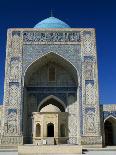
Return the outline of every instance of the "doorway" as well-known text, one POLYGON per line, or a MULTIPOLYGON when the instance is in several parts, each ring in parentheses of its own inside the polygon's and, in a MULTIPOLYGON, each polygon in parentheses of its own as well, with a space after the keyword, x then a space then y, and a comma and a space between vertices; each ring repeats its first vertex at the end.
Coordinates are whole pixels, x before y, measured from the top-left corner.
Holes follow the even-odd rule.
POLYGON ((47 137, 54 137, 54 124, 52 123, 48 123, 47 126, 47 137))
POLYGON ((110 121, 106 121, 104 125, 105 131, 105 144, 106 146, 110 146, 113 145, 113 127, 111 122, 110 121))

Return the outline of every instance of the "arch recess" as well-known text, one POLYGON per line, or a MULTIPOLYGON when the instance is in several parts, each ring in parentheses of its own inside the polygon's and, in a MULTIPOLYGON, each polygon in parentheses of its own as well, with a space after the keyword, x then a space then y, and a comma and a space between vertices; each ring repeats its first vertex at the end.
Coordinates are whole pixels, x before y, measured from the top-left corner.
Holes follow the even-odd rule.
POLYGON ((80 83, 79 73, 76 67, 69 61, 65 59, 65 58, 58 54, 51 52, 48 53, 38 58, 31 63, 27 68, 24 73, 24 81, 25 85, 27 80, 28 82, 28 75, 33 74, 33 72, 37 70, 38 66, 40 66, 44 65, 48 63, 48 61, 58 63, 56 64, 60 64, 68 70, 68 72, 70 72, 73 76, 77 85, 80 83))
MULTIPOLYGON (((66 107, 64 102, 55 96, 53 96, 59 92, 59 91, 66 90, 65 96, 68 98, 69 97, 66 93, 71 92, 72 94, 72 90, 73 90, 75 98, 77 98, 77 94, 78 94, 79 97, 79 91, 77 92, 78 88, 79 80, 79 75, 78 71, 74 65, 69 61, 60 55, 52 52, 50 52, 46 54, 40 57, 39 57, 31 63, 30 64, 25 71, 24 74, 23 82, 24 86, 24 91, 23 95, 24 101, 24 109, 23 107, 24 113, 26 112, 30 115, 26 115, 24 119, 24 129, 25 135, 27 135, 26 139, 28 140, 28 136, 29 138, 31 134, 31 129, 28 133, 28 128, 32 129, 31 128, 31 123, 32 123, 30 119, 27 119, 27 117, 31 115, 29 114, 38 110, 39 112, 41 104, 42 106, 42 107, 51 103, 52 105, 56 105, 60 104, 58 108, 62 111, 60 112, 64 112, 66 111, 66 107), (55 66, 56 72, 56 81, 51 82, 47 76, 48 74, 48 70, 50 65, 51 65, 55 66), (32 107, 29 112, 29 108, 27 108, 28 104, 28 98, 31 93, 34 94, 36 93, 35 98, 36 96, 36 104, 32 107), (41 93, 43 93, 48 96, 48 97, 43 100, 40 103, 40 98, 37 96, 41 93), (55 100, 54 104, 52 104, 51 100, 49 99, 53 99, 55 100), (49 101, 46 103, 44 102, 49 101), (37 78, 37 82, 36 80, 37 78)), ((72 104, 73 102, 69 103, 72 104)))
POLYGON ((104 122, 104 127, 105 139, 105 143, 106 147, 108 145, 116 145, 116 131, 115 133, 116 129, 116 118, 113 116, 111 115, 105 119, 104 122))

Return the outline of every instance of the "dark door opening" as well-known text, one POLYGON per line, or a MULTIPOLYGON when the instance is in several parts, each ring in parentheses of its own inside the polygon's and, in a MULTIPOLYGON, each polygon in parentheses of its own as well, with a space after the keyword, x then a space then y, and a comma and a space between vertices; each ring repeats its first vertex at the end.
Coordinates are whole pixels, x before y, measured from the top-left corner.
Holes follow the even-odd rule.
POLYGON ((47 137, 54 137, 54 124, 50 123, 47 125, 47 137))
POLYGON ((105 144, 106 146, 110 146, 113 145, 113 127, 111 122, 110 121, 106 121, 104 125, 105 133, 105 144))

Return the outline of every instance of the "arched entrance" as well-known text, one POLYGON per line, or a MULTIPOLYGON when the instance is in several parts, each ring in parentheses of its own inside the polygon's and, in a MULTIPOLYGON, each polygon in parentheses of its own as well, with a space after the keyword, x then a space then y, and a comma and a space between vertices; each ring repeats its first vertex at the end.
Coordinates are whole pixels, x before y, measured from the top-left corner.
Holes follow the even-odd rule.
POLYGON ((52 123, 48 123, 47 126, 47 137, 54 137, 54 124, 52 123))
POLYGON ((104 126, 105 134, 105 145, 108 146, 116 145, 116 119, 112 117, 109 117, 109 118, 105 120, 104 126))
POLYGON ((71 95, 74 99, 73 101, 72 98, 69 104, 73 104, 77 99, 77 92, 78 82, 77 71, 75 67, 68 61, 64 58, 52 52, 43 56, 37 60, 36 60, 31 64, 30 65, 25 72, 24 83, 24 96, 23 115, 24 113, 23 120, 23 127, 24 139, 24 143, 31 143, 32 141, 32 124, 33 126, 32 118, 33 112, 41 112, 41 108, 44 112, 48 106, 53 108, 55 111, 60 112, 65 112, 66 106, 68 105, 68 101, 71 95), (50 98, 44 101, 42 101, 48 97, 49 96, 50 96, 50 98))

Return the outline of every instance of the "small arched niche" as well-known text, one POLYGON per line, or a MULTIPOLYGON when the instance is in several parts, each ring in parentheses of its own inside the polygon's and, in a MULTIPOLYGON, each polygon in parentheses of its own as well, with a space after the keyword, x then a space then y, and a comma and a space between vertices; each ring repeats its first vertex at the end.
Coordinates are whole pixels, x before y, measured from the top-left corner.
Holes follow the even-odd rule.
POLYGON ((38 122, 36 125, 36 137, 41 137, 41 126, 38 122))
POLYGON ((116 131, 115 133, 116 129, 116 119, 114 117, 110 116, 110 117, 106 119, 104 125, 105 139, 105 145, 107 146, 111 146, 116 145, 116 131))

